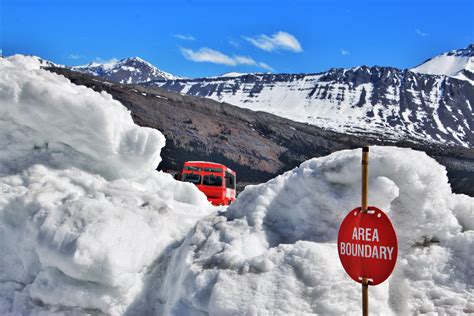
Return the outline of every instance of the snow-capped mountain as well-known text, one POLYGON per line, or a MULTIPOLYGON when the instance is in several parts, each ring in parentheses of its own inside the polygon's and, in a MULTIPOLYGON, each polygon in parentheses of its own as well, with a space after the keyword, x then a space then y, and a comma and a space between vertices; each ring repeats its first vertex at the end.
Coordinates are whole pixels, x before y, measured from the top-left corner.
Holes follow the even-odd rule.
POLYGON ((180 78, 166 72, 160 70, 148 62, 138 57, 134 57, 105 63, 99 63, 93 62, 86 65, 71 67, 72 70, 89 74, 101 77, 101 78, 115 82, 127 84, 141 83, 158 80, 175 80, 180 78))
POLYGON ((410 69, 414 72, 437 75, 444 75, 453 77, 464 80, 467 80, 474 84, 474 44, 470 44, 467 48, 455 50, 453 50, 429 59, 417 67, 410 69))
POLYGON ((216 77, 231 77, 231 78, 235 77, 239 77, 244 75, 248 75, 249 73, 230 72, 228 72, 223 74, 219 76, 216 77))
MULTIPOLYGON (((460 80, 444 75, 434 75, 388 67, 371 67, 363 66, 349 69, 332 69, 326 72, 315 74, 250 74, 234 77, 205 78, 151 82, 146 85, 156 85, 169 90, 196 96, 205 97, 253 110, 264 111, 297 121, 311 124, 341 132, 356 134, 379 134, 381 138, 397 140, 404 139, 453 144, 470 147, 474 145, 473 133, 474 127, 473 115, 474 97, 474 87, 469 80, 460 80)), ((445 54, 468 61, 472 53, 472 45, 465 49, 445 54)), ((460 72, 470 73, 465 69, 460 72)))

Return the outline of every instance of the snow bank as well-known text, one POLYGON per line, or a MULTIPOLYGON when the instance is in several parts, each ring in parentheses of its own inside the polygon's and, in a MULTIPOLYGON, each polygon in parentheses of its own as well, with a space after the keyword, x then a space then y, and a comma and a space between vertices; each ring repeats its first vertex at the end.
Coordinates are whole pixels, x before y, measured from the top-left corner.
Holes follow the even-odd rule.
POLYGON ((0 101, 2 105, 0 109, 0 147, 9 149, 0 153, 1 172, 17 172, 24 169, 30 165, 39 162, 57 167, 76 167, 100 174, 109 179, 133 176, 140 172, 154 170, 160 161, 160 150, 165 144, 164 136, 157 130, 139 127, 134 124, 128 110, 106 93, 97 93, 83 86, 76 86, 64 77, 39 69, 40 64, 36 58, 18 55, 5 59, 0 59, 0 101))
MULTIPOLYGON (((307 161, 297 168, 261 185, 248 187, 224 215, 206 218, 200 222, 174 255, 167 271, 164 286, 157 296, 165 303, 161 312, 165 314, 187 314, 202 311, 216 315, 253 314, 360 314, 360 287, 346 275, 338 259, 336 243, 338 227, 345 215, 360 203, 360 150, 338 152, 326 157, 307 161)), ((383 208, 392 219, 399 238, 399 258, 393 275, 383 284, 370 288, 370 311, 378 314, 447 313, 474 313, 474 275, 472 271, 472 261, 474 257, 474 198, 452 194, 444 168, 422 152, 392 147, 373 147, 370 154, 369 204, 383 208)))
POLYGON ((41 69, 37 58, 14 56, 0 61, 0 209, 0 314, 29 314, 58 312, 67 314, 100 313, 122 314, 136 300, 143 295, 142 290, 147 274, 156 267, 166 265, 172 250, 199 219, 212 210, 204 195, 191 184, 176 182, 171 176, 154 171, 160 160, 160 152, 165 140, 159 131, 135 126, 127 109, 105 93, 97 93, 84 87, 73 85, 65 78, 41 69))

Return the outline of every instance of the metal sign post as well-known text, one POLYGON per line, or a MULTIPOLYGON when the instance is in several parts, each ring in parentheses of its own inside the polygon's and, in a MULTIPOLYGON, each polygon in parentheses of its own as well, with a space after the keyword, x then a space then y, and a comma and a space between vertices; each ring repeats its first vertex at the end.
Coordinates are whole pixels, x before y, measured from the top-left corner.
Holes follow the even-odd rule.
MULTIPOLYGON (((369 153, 369 147, 363 147, 362 160, 362 181, 361 204, 361 212, 366 213, 368 209, 368 175, 369 153)), ((362 304, 363 316, 368 316, 368 282, 367 278, 362 278, 362 304)))
POLYGON ((364 316, 368 316, 369 309, 368 304, 368 290, 369 286, 375 286, 385 281, 391 274, 395 266, 398 253, 398 244, 395 230, 388 216, 381 210, 374 206, 368 206, 368 169, 369 147, 364 147, 362 154, 362 182, 361 207, 357 207, 348 213, 340 225, 338 236, 338 252, 341 263, 343 267, 350 277, 355 281, 362 284, 362 311, 364 316))
POLYGON ((363 147, 362 160, 362 179, 361 210, 363 213, 367 212, 368 206, 368 175, 369 153, 369 147, 367 146, 368 147, 363 147))

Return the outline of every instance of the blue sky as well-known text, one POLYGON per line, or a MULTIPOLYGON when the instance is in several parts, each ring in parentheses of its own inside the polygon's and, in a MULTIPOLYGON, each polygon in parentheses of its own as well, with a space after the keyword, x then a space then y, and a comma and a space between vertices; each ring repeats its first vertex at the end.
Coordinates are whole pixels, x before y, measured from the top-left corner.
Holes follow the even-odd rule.
POLYGON ((403 68, 413 67, 428 58, 448 50, 465 47, 474 42, 474 0, 426 0, 326 1, 207 1, 189 0, 161 1, 17 0, 0 0, 1 20, 1 47, 5 56, 18 53, 37 55, 55 62, 70 65, 84 64, 90 61, 103 61, 138 56, 148 60, 159 68, 177 75, 193 77, 214 75, 232 71, 239 72, 270 71, 292 73, 324 71, 332 67, 349 67, 361 65, 379 65, 403 68))

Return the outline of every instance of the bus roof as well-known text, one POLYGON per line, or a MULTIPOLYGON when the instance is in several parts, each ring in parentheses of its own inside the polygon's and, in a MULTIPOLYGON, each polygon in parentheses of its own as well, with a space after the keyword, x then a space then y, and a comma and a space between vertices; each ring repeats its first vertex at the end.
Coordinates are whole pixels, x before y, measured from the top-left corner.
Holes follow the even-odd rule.
POLYGON ((184 163, 184 165, 205 166, 220 167, 229 171, 233 173, 235 173, 233 170, 222 164, 218 163, 203 161, 188 161, 184 163))

